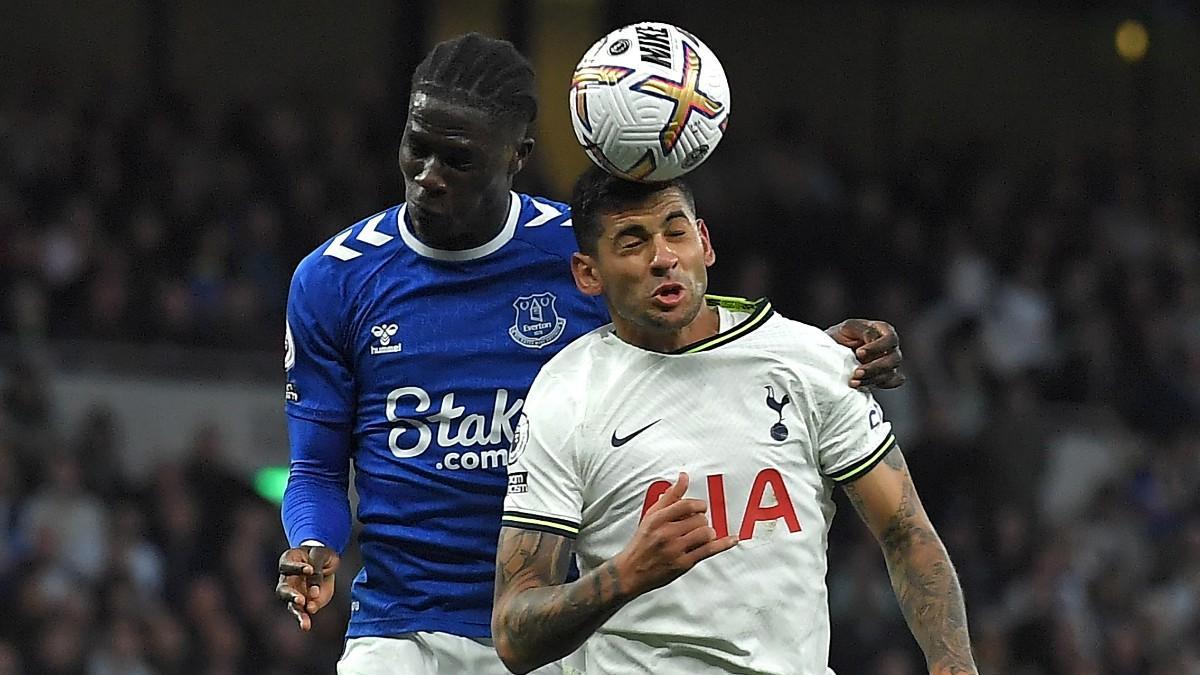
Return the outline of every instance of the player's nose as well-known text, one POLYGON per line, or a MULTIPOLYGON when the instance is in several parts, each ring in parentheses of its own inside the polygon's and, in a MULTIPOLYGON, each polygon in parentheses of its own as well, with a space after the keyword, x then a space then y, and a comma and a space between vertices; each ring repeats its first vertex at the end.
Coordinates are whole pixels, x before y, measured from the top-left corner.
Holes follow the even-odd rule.
POLYGON ((430 157, 425 160, 422 164, 421 169, 414 178, 414 182, 427 192, 434 196, 442 194, 446 191, 446 182, 444 177, 443 168, 436 158, 430 157))
POLYGON ((675 267, 678 263, 679 258, 669 243, 664 237, 656 236, 652 241, 654 255, 650 263, 651 269, 657 272, 667 271, 675 267))

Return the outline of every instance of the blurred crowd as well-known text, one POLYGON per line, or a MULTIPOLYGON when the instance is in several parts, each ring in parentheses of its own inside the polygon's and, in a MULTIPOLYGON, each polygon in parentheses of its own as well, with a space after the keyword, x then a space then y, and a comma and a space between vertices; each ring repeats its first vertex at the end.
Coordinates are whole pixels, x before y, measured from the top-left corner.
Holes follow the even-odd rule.
MULTIPOLYGON (((878 395, 897 431, 919 488, 960 572, 981 672, 997 675, 1167 675, 1200 673, 1200 440, 1192 432, 1200 415, 1200 165, 1168 171, 1146 161, 1138 132, 1115 129, 1111 145, 1020 155, 987 142, 917 145, 868 171, 795 117, 781 113, 774 127, 730 136, 692 181, 720 258, 711 287, 720 293, 770 296, 781 313, 823 327, 849 315, 889 319, 901 332, 909 384, 878 395)), ((255 101, 232 107, 174 97, 151 100, 113 84, 111 95, 75 105, 50 92, 0 93, 0 192, 0 333, 31 342, 79 339, 277 350, 289 274, 298 259, 335 231, 402 199, 394 157, 401 119, 379 79, 364 75, 355 96, 332 106, 306 101, 255 101)), ((43 367, 10 354, 0 402, 0 577, 15 601, 0 619, 0 673, 331 673, 344 626, 348 584, 306 637, 272 596, 274 562, 284 544, 276 510, 223 464, 219 427, 194 430, 186 462, 161 466, 145 480, 133 481, 119 470, 120 423, 100 407, 77 428, 62 428, 43 367)), ((842 673, 904 675, 925 671, 893 598, 878 547, 846 507, 831 534, 832 665, 842 673)), ((519 187, 540 191, 536 165, 519 187)))
POLYGON ((378 78, 363 76, 356 98, 333 110, 252 100, 238 106, 168 95, 151 99, 114 81, 105 94, 81 104, 66 103, 52 91, 9 93, 0 105, 0 267, 0 331, 38 337, 176 343, 241 348, 277 348, 290 271, 299 258, 336 231, 395 202, 399 191, 394 159, 400 124, 378 78))
POLYGON ((0 619, 0 675, 132 675, 273 673, 295 675, 333 672, 348 611, 344 597, 316 625, 313 635, 305 636, 272 596, 274 562, 285 545, 275 507, 256 494, 248 482, 225 464, 220 429, 207 425, 193 431, 182 461, 159 464, 145 479, 133 480, 121 471, 119 457, 124 429, 109 411, 97 406, 74 428, 63 429, 44 378, 35 367, 20 365, 9 368, 0 396, 0 581, 11 593, 10 602, 0 619))

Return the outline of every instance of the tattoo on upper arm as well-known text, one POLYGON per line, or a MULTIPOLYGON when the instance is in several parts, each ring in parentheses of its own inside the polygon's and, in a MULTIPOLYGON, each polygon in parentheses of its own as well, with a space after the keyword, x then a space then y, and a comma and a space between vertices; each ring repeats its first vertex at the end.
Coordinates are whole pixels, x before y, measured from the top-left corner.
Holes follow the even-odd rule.
POLYGON ((514 530, 505 530, 505 536, 501 537, 498 551, 497 582, 497 594, 512 584, 527 586, 542 586, 562 583, 567 574, 572 550, 570 540, 565 537, 532 530, 514 530))
MULTIPOLYGON (((890 554, 902 554, 912 546, 937 542, 940 546, 940 541, 920 508, 919 499, 907 470, 903 468, 904 463, 902 457, 898 461, 904 474, 900 501, 895 512, 888 520, 880 538, 886 552, 890 554)), ((889 466, 895 467, 894 461, 888 461, 889 466)))
POLYGON ((907 471, 905 460, 898 444, 894 444, 892 449, 887 452, 883 459, 884 463, 891 468, 898 471, 907 471))
POLYGON ((864 522, 869 522, 866 509, 862 499, 858 492, 855 488, 853 483, 848 483, 843 486, 843 490, 850 502, 864 522))
MULTIPOLYGON (((871 523, 865 504, 854 483, 850 482, 843 485, 843 490, 859 515, 864 522, 871 523)), ((885 455, 882 460, 885 465, 894 470, 903 472, 907 475, 907 467, 899 445, 895 444, 885 455)))

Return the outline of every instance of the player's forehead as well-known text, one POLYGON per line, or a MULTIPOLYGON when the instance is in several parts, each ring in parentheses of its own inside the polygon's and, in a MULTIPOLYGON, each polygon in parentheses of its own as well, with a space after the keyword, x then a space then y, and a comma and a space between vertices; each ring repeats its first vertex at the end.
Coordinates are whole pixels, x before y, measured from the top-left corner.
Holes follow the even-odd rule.
POLYGON ((671 220, 681 217, 691 221, 695 221, 695 214, 687 199, 679 189, 674 187, 668 187, 653 193, 635 204, 601 214, 601 221, 604 231, 611 234, 635 225, 651 229, 666 226, 671 220))
POLYGON ((504 126, 497 124, 493 116, 481 109, 456 101, 418 91, 413 94, 410 103, 406 125, 406 133, 427 141, 439 140, 470 145, 489 145, 503 142, 504 126))

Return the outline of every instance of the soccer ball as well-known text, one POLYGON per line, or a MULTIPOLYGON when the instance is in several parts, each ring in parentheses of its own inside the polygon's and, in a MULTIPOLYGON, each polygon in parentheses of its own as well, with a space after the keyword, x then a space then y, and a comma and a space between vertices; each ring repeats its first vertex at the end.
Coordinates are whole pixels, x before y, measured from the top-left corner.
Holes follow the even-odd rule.
POLYGON ((570 94, 571 118, 576 137, 593 162, 608 172, 630 180, 649 182, 671 180, 697 167, 719 144, 728 122, 731 95, 725 73, 714 53, 691 33, 670 24, 649 22, 630 25, 613 31, 589 48, 573 72, 570 94))

